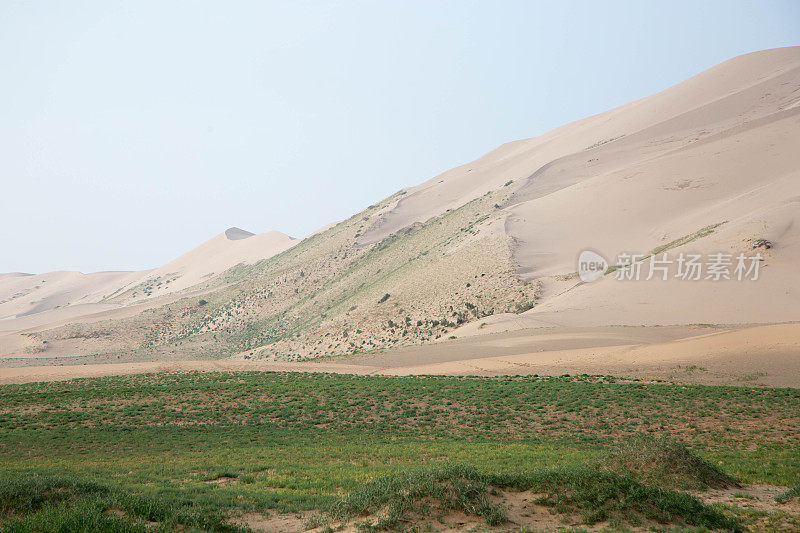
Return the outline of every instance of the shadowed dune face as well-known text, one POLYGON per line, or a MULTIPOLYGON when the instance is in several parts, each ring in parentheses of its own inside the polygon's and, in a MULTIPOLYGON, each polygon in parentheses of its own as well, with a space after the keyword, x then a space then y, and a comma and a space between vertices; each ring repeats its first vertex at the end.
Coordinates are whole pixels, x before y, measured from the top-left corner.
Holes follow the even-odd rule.
POLYGON ((231 227, 224 232, 226 237, 230 240, 239 240, 248 238, 256 234, 236 227, 231 227))
MULTIPOLYGON (((706 324, 732 325, 800 321, 800 150, 800 46, 765 51, 734 58, 660 93, 556 129, 541 136, 505 144, 482 157, 394 195, 299 242, 277 232, 256 234, 233 227, 166 265, 144 273, 116 273, 81 299, 80 303, 125 306, 147 302, 148 312, 126 316, 102 314, 49 329, 39 323, 35 334, 52 354, 159 357, 213 354, 281 360, 368 352, 471 335, 537 327, 586 327, 706 324), (614 266, 620 253, 762 254, 758 281, 666 280, 623 282, 608 274, 593 283, 581 283, 576 274, 576 257, 587 248, 599 253, 614 266)), ((31 279, 8 275, 0 278, 0 316, 29 318, 51 313, 56 302, 78 302, 67 289, 52 290, 48 300, 35 295, 31 279)))

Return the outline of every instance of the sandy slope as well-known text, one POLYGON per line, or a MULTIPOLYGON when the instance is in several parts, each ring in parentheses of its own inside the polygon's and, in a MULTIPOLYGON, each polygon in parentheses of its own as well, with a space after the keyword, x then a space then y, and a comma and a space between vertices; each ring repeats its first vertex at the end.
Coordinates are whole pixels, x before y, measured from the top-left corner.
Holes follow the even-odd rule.
POLYGON ((535 374, 549 375, 572 374, 601 374, 649 379, 665 379, 682 382, 763 385, 783 387, 800 387, 800 324, 779 324, 708 334, 661 343, 614 346, 560 350, 429 364, 385 369, 383 373, 395 375, 478 375, 535 374))
POLYGON ((76 272, 59 271, 43 274, 0 274, 0 324, 4 319, 30 316, 45 311, 71 305, 96 303, 122 286, 138 278, 139 272, 102 272, 87 274, 76 272))
POLYGON ((541 304, 524 319, 528 326, 546 324, 575 325, 725 323, 763 323, 800 320, 800 284, 796 273, 800 260, 800 152, 795 148, 800 145, 800 46, 754 53, 732 59, 660 93, 607 112, 556 129, 540 137, 504 145, 472 163, 456 168, 410 190, 361 239, 371 243, 413 222, 423 220, 512 180, 515 192, 502 208, 506 233, 513 243, 520 276, 545 283, 541 304), (673 282, 620 284, 609 278, 587 287, 555 280, 576 271, 576 258, 583 249, 597 250, 613 264, 620 252, 642 253, 724 221, 713 235, 697 240, 672 252, 755 254, 753 242, 765 238, 772 243, 758 283, 673 282))
POLYGON ((243 263, 249 264, 272 256, 299 242, 277 231, 255 234, 236 228, 231 228, 158 269, 136 272, 101 272, 87 274, 63 271, 41 274, 28 274, 18 273, 0 274, 0 333, 13 332, 111 310, 147 299, 168 295, 210 280, 236 264, 243 263))
POLYGON ((625 154, 627 147, 617 142, 614 151, 616 162, 625 164, 625 159, 637 160, 642 152, 659 153, 663 146, 646 146, 651 139, 672 143, 671 149, 692 138, 693 130, 711 132, 706 126, 731 126, 790 107, 797 102, 797 69, 800 65, 800 46, 759 52, 738 57, 714 67, 678 85, 654 95, 620 107, 555 129, 539 137, 504 144, 473 162, 454 168, 419 185, 406 190, 407 194, 392 208, 384 214, 384 222, 363 235, 363 242, 376 241, 416 221, 423 221, 449 208, 456 207, 510 180, 521 181, 517 186, 527 186, 525 196, 540 196, 580 181, 595 173, 593 168, 569 175, 563 165, 554 172, 551 167, 564 164, 561 158, 572 156, 579 158, 591 152, 585 159, 594 158, 596 143, 608 148, 609 141, 624 139, 628 145, 637 144, 637 150, 629 156, 625 154), (745 92, 752 99, 742 102, 730 96, 745 92), (733 100, 718 110, 719 101, 726 98, 733 100), (676 131, 681 133, 680 138, 670 138, 676 131), (777 87, 781 93, 774 95, 769 93, 777 87), (765 94, 769 94, 769 100, 759 101, 765 94), (560 179, 552 174, 563 174, 560 179))
POLYGON ((239 263, 251 264, 270 257, 287 249, 298 241, 282 233, 275 231, 258 234, 253 234, 237 228, 231 228, 174 260, 154 270, 146 272, 136 288, 126 287, 128 292, 119 299, 125 300, 130 299, 134 300, 173 293, 209 280, 239 263))

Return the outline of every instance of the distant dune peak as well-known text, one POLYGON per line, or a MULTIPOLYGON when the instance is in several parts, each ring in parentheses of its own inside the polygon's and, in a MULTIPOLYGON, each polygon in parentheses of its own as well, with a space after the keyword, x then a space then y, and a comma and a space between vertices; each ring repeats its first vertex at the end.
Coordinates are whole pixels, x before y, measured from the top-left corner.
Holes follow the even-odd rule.
POLYGON ((256 234, 253 233, 236 227, 232 227, 224 231, 226 237, 230 240, 239 240, 248 238, 256 234))

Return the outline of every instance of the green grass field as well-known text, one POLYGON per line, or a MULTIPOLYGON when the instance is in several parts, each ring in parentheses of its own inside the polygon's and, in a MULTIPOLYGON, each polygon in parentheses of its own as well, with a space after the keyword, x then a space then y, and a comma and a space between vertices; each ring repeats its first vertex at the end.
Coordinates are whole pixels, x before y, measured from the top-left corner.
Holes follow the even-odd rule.
MULTIPOLYGON (((335 517, 331 509, 361 509, 352 500, 359 494, 377 494, 374 480, 417 480, 444 477, 449 468, 467 468, 456 476, 464 487, 477 484, 545 490, 586 478, 641 495, 682 487, 636 471, 613 475, 598 466, 636 436, 678 439, 709 467, 718 468, 743 483, 765 483, 791 487, 800 483, 800 390, 641 383, 596 376, 479 378, 431 377, 359 377, 342 375, 250 372, 246 373, 190 373, 102 378, 0 387, 0 527, 11 531, 108 530, 236 529, 228 518, 251 511, 263 514, 318 509, 335 517)), ((553 509, 578 510, 587 522, 642 520, 645 510, 594 509, 553 501, 553 509)), ((670 495, 658 496, 671 505, 688 504, 670 495)))

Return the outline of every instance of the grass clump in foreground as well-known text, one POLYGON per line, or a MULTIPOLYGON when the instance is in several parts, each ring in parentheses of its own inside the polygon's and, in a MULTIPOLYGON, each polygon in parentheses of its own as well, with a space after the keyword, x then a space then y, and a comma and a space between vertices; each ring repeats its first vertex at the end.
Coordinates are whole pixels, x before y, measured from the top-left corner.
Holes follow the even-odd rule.
POLYGON ((617 452, 611 455, 607 463, 609 468, 632 476, 646 483, 679 490, 703 490, 711 488, 740 487, 737 480, 706 460, 694 454, 682 442, 665 437, 658 438, 645 434, 638 434, 623 442, 617 452))
POLYGON ((613 527, 689 526, 717 530, 742 531, 740 523, 688 494, 644 485, 630 476, 593 466, 584 466, 516 473, 484 474, 470 466, 450 465, 379 478, 363 485, 338 501, 331 509, 332 518, 340 520, 361 519, 360 528, 375 531, 403 528, 404 523, 413 524, 421 518, 436 518, 441 521, 450 513, 459 511, 483 519, 488 526, 501 525, 507 521, 504 506, 500 502, 502 493, 529 491, 539 496, 533 502, 588 525, 604 522, 613 527))
POLYGON ((414 472, 381 477, 359 487, 336 503, 330 512, 334 518, 344 520, 355 517, 380 516, 361 525, 366 529, 381 530, 397 528, 401 522, 412 522, 422 517, 443 516, 455 511, 483 518, 488 525, 499 525, 507 520, 502 508, 488 500, 488 479, 469 466, 448 466, 419 470, 414 472))
POLYGON ((51 532, 91 531, 98 532, 141 532, 185 530, 239 531, 239 528, 228 525, 228 516, 219 510, 185 501, 180 502, 138 495, 123 491, 115 490, 96 482, 57 476, 35 476, 27 478, 0 479, 0 531, 12 533, 32 531, 51 532))

